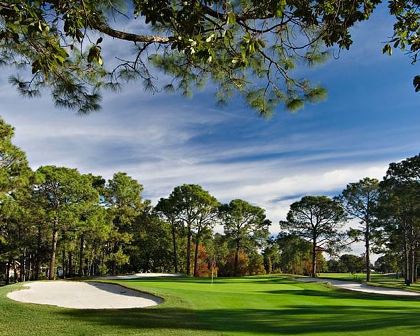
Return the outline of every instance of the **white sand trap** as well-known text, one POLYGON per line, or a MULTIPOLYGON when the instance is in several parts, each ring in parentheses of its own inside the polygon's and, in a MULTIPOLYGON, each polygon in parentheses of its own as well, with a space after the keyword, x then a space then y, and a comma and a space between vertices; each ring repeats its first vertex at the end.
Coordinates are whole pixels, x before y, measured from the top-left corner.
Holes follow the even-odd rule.
POLYGON ((123 275, 113 276, 107 276, 98 278, 98 279, 111 280, 118 280, 137 279, 145 278, 162 277, 180 277, 184 275, 178 273, 172 274, 174 273, 136 273, 134 274, 123 275))
POLYGON ((362 283, 349 281, 345 281, 323 278, 318 278, 304 277, 302 278, 296 278, 296 280, 304 282, 314 282, 329 283, 336 287, 354 291, 370 293, 377 294, 389 295, 400 296, 416 296, 420 297, 420 293, 418 293, 397 289, 387 288, 375 286, 367 285, 362 283))
POLYGON ((25 284, 23 289, 8 293, 7 297, 13 300, 27 303, 44 304, 66 308, 85 309, 112 309, 135 308, 143 308, 157 305, 163 302, 161 298, 148 294, 129 289, 118 285, 105 283, 92 282, 54 281, 40 281, 38 282, 30 282, 25 284))

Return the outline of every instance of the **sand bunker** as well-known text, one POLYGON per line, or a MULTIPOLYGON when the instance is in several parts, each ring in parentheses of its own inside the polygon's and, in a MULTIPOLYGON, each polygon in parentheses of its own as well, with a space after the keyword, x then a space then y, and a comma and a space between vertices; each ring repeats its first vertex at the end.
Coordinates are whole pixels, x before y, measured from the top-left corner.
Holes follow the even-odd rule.
POLYGON ((296 280, 304 282, 314 282, 329 283, 336 287, 354 291, 369 293, 376 294, 388 295, 401 296, 420 296, 420 293, 413 292, 397 289, 387 288, 375 286, 368 285, 361 283, 349 281, 342 281, 333 279, 321 278, 314 278, 306 277, 304 278, 297 278, 296 280))
POLYGON ((136 273, 134 274, 123 275, 111 276, 106 276, 98 278, 98 279, 111 280, 122 280, 139 279, 145 278, 166 277, 182 277, 183 275, 179 273, 174 273, 176 274, 170 273, 136 273))
POLYGON ((8 298, 17 301, 28 303, 43 304, 52 305, 65 308, 86 309, 109 309, 140 308, 154 306, 163 302, 161 298, 148 294, 143 293, 113 284, 94 282, 53 281, 40 281, 38 282, 30 282, 25 284, 23 289, 11 292, 7 294, 8 298))

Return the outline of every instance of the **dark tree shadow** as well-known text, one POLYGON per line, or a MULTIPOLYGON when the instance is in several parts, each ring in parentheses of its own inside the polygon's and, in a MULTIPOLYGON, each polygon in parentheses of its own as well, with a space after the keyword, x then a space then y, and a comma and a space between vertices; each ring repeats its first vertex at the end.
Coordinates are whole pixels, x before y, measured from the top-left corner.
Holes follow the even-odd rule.
MULTIPOLYGON (((394 300, 412 302, 420 302, 419 298, 415 296, 402 296, 371 293, 355 291, 335 287, 334 290, 326 290, 306 289, 304 288, 297 290, 292 289, 288 290, 276 290, 264 291, 264 293, 277 295, 290 294, 302 296, 321 297, 329 298, 334 299, 353 299, 362 300, 389 301, 394 300)), ((328 286, 324 284, 319 284, 325 288, 328 286)))
POLYGON ((125 286, 120 284, 116 284, 105 282, 101 282, 87 281, 86 283, 93 287, 106 292, 126 296, 135 297, 139 297, 155 301, 158 305, 164 302, 164 299, 158 296, 142 291, 135 289, 129 288, 125 286))
POLYGON ((405 327, 412 330, 411 336, 420 329, 419 309, 406 307, 399 308, 382 306, 309 306, 293 305, 278 309, 223 309, 195 310, 179 308, 163 308, 122 310, 79 310, 63 311, 61 315, 99 325, 115 327, 119 329, 158 329, 162 328, 226 332, 253 332, 261 334, 285 334, 296 335, 317 332, 323 332, 332 334, 363 331, 376 331, 387 328, 405 327))

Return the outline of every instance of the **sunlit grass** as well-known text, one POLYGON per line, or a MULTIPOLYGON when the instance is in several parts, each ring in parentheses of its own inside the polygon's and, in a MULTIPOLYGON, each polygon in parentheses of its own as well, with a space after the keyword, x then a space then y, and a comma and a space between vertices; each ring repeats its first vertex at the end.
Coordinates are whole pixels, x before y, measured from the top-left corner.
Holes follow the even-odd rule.
POLYGON ((174 278, 133 280, 119 281, 122 285, 156 294, 166 299, 163 304, 153 308, 121 310, 73 310, 47 306, 18 303, 7 299, 5 293, 20 286, 8 286, 0 288, 0 335, 50 336, 55 335, 123 336, 128 335, 301 335, 349 335, 353 336, 374 335, 415 335, 420 329, 420 300, 415 298, 391 297, 340 290, 316 283, 301 283, 284 276, 239 278, 217 278, 213 284, 209 279, 174 278))

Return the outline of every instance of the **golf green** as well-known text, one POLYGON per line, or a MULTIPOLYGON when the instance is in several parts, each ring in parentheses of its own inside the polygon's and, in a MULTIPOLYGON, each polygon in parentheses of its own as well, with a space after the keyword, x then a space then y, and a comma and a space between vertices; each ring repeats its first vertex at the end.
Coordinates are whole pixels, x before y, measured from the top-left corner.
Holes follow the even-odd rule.
POLYGON ((164 303, 153 308, 121 310, 76 310, 15 302, 6 297, 7 292, 18 289, 20 285, 0 287, 0 336, 80 335, 101 336, 122 335, 276 335, 374 335, 411 336, 420 335, 420 298, 393 297, 340 290, 316 283, 301 283, 284 276, 261 276, 239 278, 217 278, 213 284, 209 279, 175 278, 112 281, 125 286, 159 295, 165 299, 164 303))

